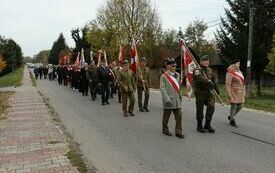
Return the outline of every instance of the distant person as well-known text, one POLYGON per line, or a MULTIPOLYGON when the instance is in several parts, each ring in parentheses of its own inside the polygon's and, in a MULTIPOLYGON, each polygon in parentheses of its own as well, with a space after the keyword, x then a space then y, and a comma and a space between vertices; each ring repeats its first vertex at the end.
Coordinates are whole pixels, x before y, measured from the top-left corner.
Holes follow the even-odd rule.
POLYGON ((108 67, 107 66, 105 61, 103 59, 100 63, 100 65, 97 70, 98 76, 99 87, 100 86, 101 86, 100 93, 101 93, 101 97, 102 105, 109 105, 109 100, 108 102, 110 91, 110 78, 109 74, 110 72, 108 67))
POLYGON ((60 65, 58 65, 56 70, 57 74, 57 77, 59 85, 62 85, 63 78, 62 73, 62 66, 60 65))
POLYGON ((228 116, 229 124, 234 127, 238 127, 237 126, 235 118, 238 112, 242 109, 244 101, 245 101, 245 92, 244 77, 241 71, 240 70, 240 60, 234 60, 232 64, 227 68, 226 81, 226 89, 229 102, 231 104, 230 111, 230 115, 228 116))
POLYGON ((122 67, 117 65, 115 61, 113 62, 114 64, 113 71, 115 75, 115 94, 117 91, 118 95, 118 102, 121 103, 122 103, 121 98, 121 93, 119 87, 118 76, 119 74, 122 69, 122 67))
POLYGON ((54 78, 54 70, 52 65, 49 65, 48 74, 49 72, 49 79, 51 82, 54 78))
POLYGON ((36 66, 34 68, 35 79, 37 79, 39 75, 39 68, 40 67, 36 66))
POLYGON ((162 130, 163 134, 168 136, 172 136, 172 135, 169 131, 169 129, 168 124, 171 113, 173 112, 176 122, 175 133, 177 138, 184 138, 184 136, 182 132, 182 114, 181 110, 182 106, 182 99, 180 93, 180 74, 176 72, 176 69, 177 65, 174 59, 172 58, 166 62, 167 70, 167 71, 162 74, 160 78, 160 89, 162 97, 163 107, 163 111, 162 130))
POLYGON ((89 81, 88 78, 87 74, 88 72, 88 63, 85 63, 84 67, 81 69, 80 75, 81 91, 83 96, 88 96, 89 81))
POLYGON ((141 112, 145 112, 143 111, 149 112, 148 105, 150 94, 150 81, 151 83, 150 75, 150 71, 149 67, 147 67, 146 63, 146 59, 147 58, 143 57, 141 58, 140 59, 140 66, 138 67, 137 74, 137 85, 138 101, 139 111, 141 112), (144 103, 143 100, 143 92, 144 94, 144 103))
POLYGON ((40 66, 38 70, 39 70, 39 78, 42 79, 43 77, 42 78, 43 72, 43 66, 40 66))
POLYGON ((93 60, 88 68, 88 77, 90 89, 91 99, 94 101, 96 99, 97 89, 98 79, 97 68, 95 64, 95 60, 94 62, 93 60))
POLYGON ((113 96, 115 93, 115 81, 116 81, 115 77, 114 68, 116 64, 114 63, 116 62, 111 62, 113 63, 109 64, 109 70, 110 84, 110 98, 113 98, 113 96))
POLYGON ((46 65, 44 65, 43 70, 44 79, 47 79, 48 71, 48 66, 46 65))

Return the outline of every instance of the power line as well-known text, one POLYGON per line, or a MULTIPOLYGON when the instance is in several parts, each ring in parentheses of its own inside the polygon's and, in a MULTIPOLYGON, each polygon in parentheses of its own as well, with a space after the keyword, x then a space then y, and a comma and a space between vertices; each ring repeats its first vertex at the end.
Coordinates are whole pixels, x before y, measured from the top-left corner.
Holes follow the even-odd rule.
POLYGON ((213 20, 205 23, 208 24, 213 23, 220 20, 221 19, 215 19, 217 20, 213 20))
POLYGON ((217 23, 206 27, 208 27, 209 28, 220 25, 222 23, 220 22, 217 23))

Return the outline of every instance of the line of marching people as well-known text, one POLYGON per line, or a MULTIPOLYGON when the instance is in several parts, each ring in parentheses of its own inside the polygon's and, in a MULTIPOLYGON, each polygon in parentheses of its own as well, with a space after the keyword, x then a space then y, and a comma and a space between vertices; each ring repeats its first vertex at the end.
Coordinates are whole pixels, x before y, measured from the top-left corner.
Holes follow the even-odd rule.
MULTIPOLYGON (((58 65, 56 69, 57 77, 59 85, 70 86, 74 92, 77 91, 81 92, 83 96, 88 96, 89 89, 92 101, 96 100, 98 93, 101 97, 101 101, 102 105, 109 105, 109 98, 113 98, 114 93, 118 93, 118 102, 122 103, 122 111, 124 117, 135 116, 134 112, 135 98, 134 94, 137 90, 139 112, 149 112, 148 105, 150 94, 149 90, 151 81, 149 68, 147 67, 146 58, 140 58, 137 65, 134 57, 137 57, 136 49, 131 58, 131 67, 128 60, 119 58, 119 66, 115 61, 107 65, 106 52, 99 52, 97 65, 92 58, 89 65, 85 63, 83 51, 82 49, 82 61, 79 61, 80 52, 74 65, 58 65), (101 54, 105 57, 101 60, 101 54)), ((201 133, 209 132, 210 133, 215 133, 215 129, 211 125, 213 115, 215 111, 215 97, 218 98, 219 90, 215 82, 216 78, 212 70, 209 66, 209 57, 206 55, 202 55, 197 63, 194 58, 192 58, 189 49, 185 49, 184 53, 185 71, 185 77, 189 80, 192 76, 192 85, 190 89, 194 89, 194 94, 196 101, 196 109, 197 131, 201 133), (206 111, 203 110, 206 106, 206 111)), ((182 126, 182 98, 180 90, 180 86, 182 82, 183 74, 179 74, 176 70, 177 64, 173 58, 169 58, 165 63, 165 68, 163 68, 160 78, 160 89, 162 97, 163 107, 162 132, 164 135, 171 136, 168 125, 169 120, 172 113, 174 114, 176 122, 175 133, 176 137, 180 138, 184 138, 182 126)), ((241 110, 244 102, 245 91, 244 78, 239 68, 240 64, 240 60, 234 60, 228 70, 226 77, 226 88, 229 101, 231 105, 230 113, 228 117, 229 123, 232 127, 237 127, 235 118, 237 113, 241 110)))
POLYGON ((77 91, 81 92, 83 96, 88 96, 88 91, 90 91, 90 95, 92 100, 96 100, 98 93, 101 97, 101 101, 102 105, 109 105, 109 98, 113 98, 114 94, 118 94, 118 102, 122 104, 123 114, 126 118, 129 115, 134 116, 133 112, 135 101, 134 93, 137 89, 138 97, 139 110, 142 112, 149 112, 148 106, 149 98, 150 78, 149 69, 146 64, 146 58, 140 58, 140 65, 138 68, 137 73, 134 73, 129 67, 129 61, 125 59, 119 67, 115 61, 107 65, 105 59, 100 60, 96 66, 95 61, 92 60, 89 65, 86 62, 82 68, 76 65, 58 65, 56 69, 58 83, 61 85, 72 87, 72 91, 77 91), (129 107, 126 106, 129 99, 129 107), (144 102, 142 102, 143 98, 144 93, 144 102))
POLYGON ((47 77, 51 80, 52 80, 57 76, 53 75, 55 74, 55 68, 50 64, 46 65, 37 65, 34 67, 34 71, 35 77, 36 79, 40 78, 41 79, 47 79, 47 77))

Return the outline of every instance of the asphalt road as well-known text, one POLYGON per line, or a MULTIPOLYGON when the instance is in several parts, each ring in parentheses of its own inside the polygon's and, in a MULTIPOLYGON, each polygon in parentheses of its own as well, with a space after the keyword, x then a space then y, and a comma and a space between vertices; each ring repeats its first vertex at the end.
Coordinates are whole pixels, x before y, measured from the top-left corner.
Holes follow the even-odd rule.
MULTIPOLYGON (((156 91, 152 91, 150 101, 150 113, 141 113, 137 111, 137 104, 135 108, 136 117, 122 117, 121 104, 117 103, 116 94, 114 99, 110 99, 110 105, 102 106, 100 100, 92 101, 90 97, 83 97, 79 92, 73 92, 70 88, 58 85, 58 81, 38 80, 38 87, 45 96, 49 98, 50 103, 60 116, 61 120, 68 130, 80 144, 80 147, 86 157, 92 161, 98 172, 111 173, 224 173, 275 173, 275 116, 265 113, 246 110, 242 110, 238 116, 237 123, 240 128, 234 128, 228 125, 227 119, 229 107, 216 106, 213 123, 216 130, 216 134, 201 134, 196 131, 195 108, 194 99, 189 102, 185 99, 183 101, 183 124, 185 139, 179 139, 174 136, 170 137, 162 135, 161 125, 162 119, 161 94, 156 91)), ((174 116, 170 117, 170 131, 174 133, 174 116)))

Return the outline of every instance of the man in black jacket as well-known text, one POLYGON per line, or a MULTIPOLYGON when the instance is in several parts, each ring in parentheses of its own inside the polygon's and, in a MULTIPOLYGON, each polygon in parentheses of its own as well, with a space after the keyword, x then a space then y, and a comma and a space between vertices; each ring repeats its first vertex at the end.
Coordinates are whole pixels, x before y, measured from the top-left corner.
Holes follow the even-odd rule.
POLYGON ((88 71, 88 65, 86 62, 84 66, 81 70, 80 75, 81 91, 83 96, 86 95, 84 96, 88 96, 88 91, 89 83, 87 75, 88 71))
POLYGON ((108 99, 109 99, 110 89, 110 83, 109 85, 110 79, 110 73, 109 69, 106 65, 105 61, 101 61, 100 64, 100 65, 97 70, 99 82, 99 86, 101 86, 101 93, 102 105, 109 104, 108 99))

